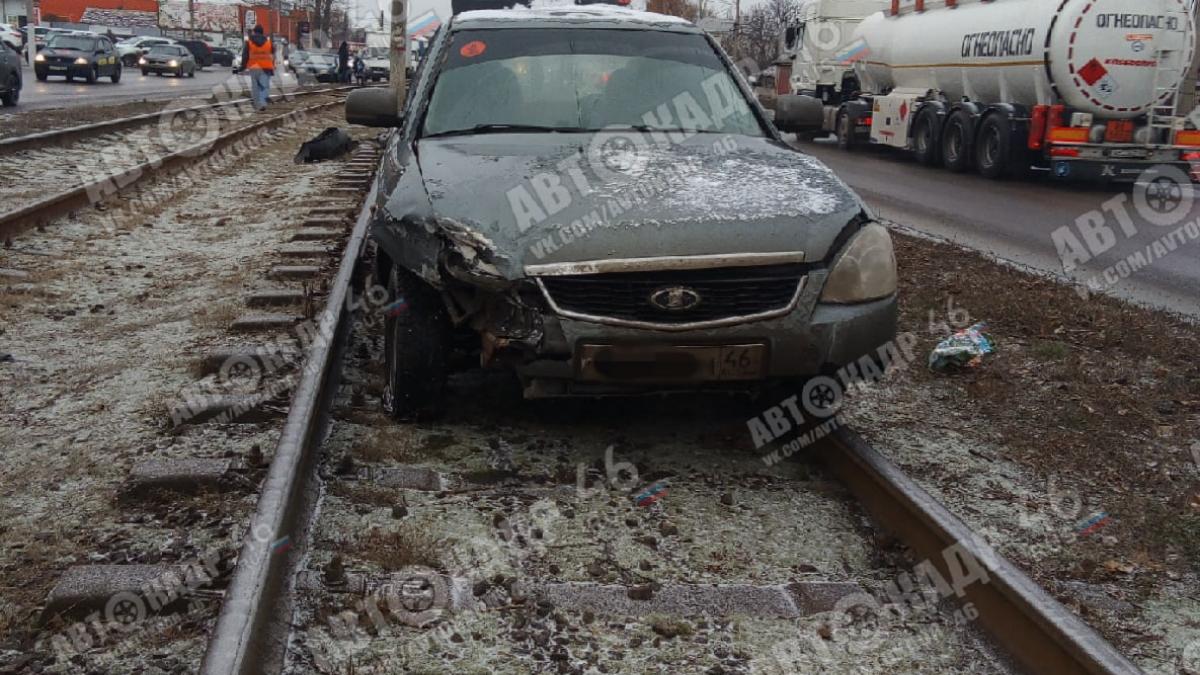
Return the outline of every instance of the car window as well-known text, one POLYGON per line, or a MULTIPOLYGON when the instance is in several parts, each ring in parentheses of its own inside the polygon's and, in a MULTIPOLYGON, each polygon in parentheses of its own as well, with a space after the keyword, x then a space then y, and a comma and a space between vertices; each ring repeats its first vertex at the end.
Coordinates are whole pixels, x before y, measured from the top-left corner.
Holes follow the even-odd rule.
POLYGON ((149 53, 153 55, 174 56, 180 54, 181 50, 180 48, 173 45, 156 45, 151 48, 149 53))
POLYGON ((96 49, 98 42, 93 38, 83 36, 66 34, 57 34, 50 37, 47 43, 48 47, 59 49, 66 49, 86 51, 92 51, 96 49))
POLYGON ((109 42, 107 38, 101 38, 99 41, 99 49, 106 51, 111 51, 113 47, 111 43, 109 42))
POLYGON ((455 32, 433 90, 424 125, 423 135, 469 130, 480 125, 530 125, 587 130, 649 126, 658 129, 682 129, 757 136, 765 135, 744 95, 709 41, 701 34, 641 30, 572 29, 498 29, 455 32))

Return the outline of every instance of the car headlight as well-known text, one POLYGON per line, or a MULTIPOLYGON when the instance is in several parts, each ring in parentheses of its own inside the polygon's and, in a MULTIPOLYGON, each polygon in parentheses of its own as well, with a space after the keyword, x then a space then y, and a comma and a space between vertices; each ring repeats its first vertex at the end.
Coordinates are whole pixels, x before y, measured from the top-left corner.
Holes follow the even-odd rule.
POLYGON ((145 65, 148 63, 145 57, 141 57, 138 61, 139 65, 145 65))
POLYGON ((44 54, 39 53, 35 56, 34 61, 37 62, 41 63, 46 61, 46 58, 44 54))
POLYGON ((170 67, 175 67, 179 66, 177 60, 169 60, 167 65, 170 67))
POLYGON ((869 223, 862 228, 847 245, 832 269, 821 296, 821 301, 826 303, 847 304, 866 302, 890 296, 897 291, 897 269, 892 241, 886 228, 877 223, 869 223))
POLYGON ((74 62, 75 65, 88 65, 88 60, 84 57, 78 57, 74 62))

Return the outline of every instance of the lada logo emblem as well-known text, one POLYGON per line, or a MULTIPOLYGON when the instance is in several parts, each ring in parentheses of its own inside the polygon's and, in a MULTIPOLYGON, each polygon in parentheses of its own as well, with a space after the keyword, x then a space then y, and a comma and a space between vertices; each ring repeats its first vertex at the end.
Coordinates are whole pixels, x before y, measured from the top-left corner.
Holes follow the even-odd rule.
POLYGON ((701 302, 701 296, 693 289, 681 286, 673 286, 656 289, 649 297, 650 304, 665 311, 675 312, 688 310, 697 307, 701 302))

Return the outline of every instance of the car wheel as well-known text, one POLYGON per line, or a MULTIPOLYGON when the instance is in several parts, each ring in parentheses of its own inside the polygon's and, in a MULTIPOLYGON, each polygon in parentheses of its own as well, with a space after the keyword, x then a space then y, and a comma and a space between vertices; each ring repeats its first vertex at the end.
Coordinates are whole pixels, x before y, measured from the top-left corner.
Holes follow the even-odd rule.
POLYGON ((854 132, 848 111, 844 110, 838 113, 836 126, 837 140, 838 147, 843 150, 850 151, 855 147, 854 132))
POLYGON ((434 417, 440 411, 447 377, 449 349, 449 322, 441 299, 431 288, 409 273, 393 265, 388 283, 389 303, 385 318, 385 352, 388 371, 384 396, 384 406, 396 421, 412 421, 434 417))
POLYGON ((939 140, 937 133, 938 125, 936 113, 929 107, 921 113, 917 121, 913 139, 914 155, 919 162, 928 166, 934 166, 941 160, 941 152, 938 146, 939 140))
POLYGON ((111 80, 113 84, 119 84, 122 74, 122 69, 120 66, 116 66, 111 76, 111 80))
POLYGON ((48 74, 44 72, 35 72, 35 76, 38 81, 43 82, 47 81, 48 77, 48 74))
POLYGON ((21 84, 19 77, 14 72, 10 77, 8 88, 5 94, 0 95, 0 102, 6 107, 11 107, 16 106, 19 100, 21 84))
POLYGON ((65 75, 65 81, 69 82, 73 82, 74 81, 74 77, 73 75, 69 73, 65 75))
POLYGON ((943 163, 946 168, 955 172, 963 172, 969 169, 971 162, 969 153, 970 149, 969 137, 970 117, 965 111, 959 110, 952 114, 945 124, 942 136, 942 149, 943 163))
POLYGON ((147 69, 143 69, 142 68, 141 73, 143 76, 148 76, 149 72, 147 69))
POLYGON ((93 65, 86 76, 86 80, 87 84, 94 84, 98 81, 99 77, 98 66, 93 65))
POLYGON ((196 76, 196 72, 194 68, 193 70, 189 71, 188 76, 189 78, 193 78, 196 76))

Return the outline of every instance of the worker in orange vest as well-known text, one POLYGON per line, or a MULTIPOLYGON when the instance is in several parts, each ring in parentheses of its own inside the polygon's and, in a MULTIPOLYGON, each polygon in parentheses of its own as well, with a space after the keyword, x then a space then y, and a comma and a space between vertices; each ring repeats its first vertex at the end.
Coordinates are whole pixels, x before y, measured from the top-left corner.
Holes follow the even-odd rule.
POLYGON ((270 86, 270 79, 274 72, 274 54, 272 41, 264 35, 264 28, 260 25, 256 25, 253 29, 250 37, 246 40, 242 56, 242 63, 241 70, 249 72, 251 83, 251 99, 255 109, 261 111, 266 109, 270 86))

